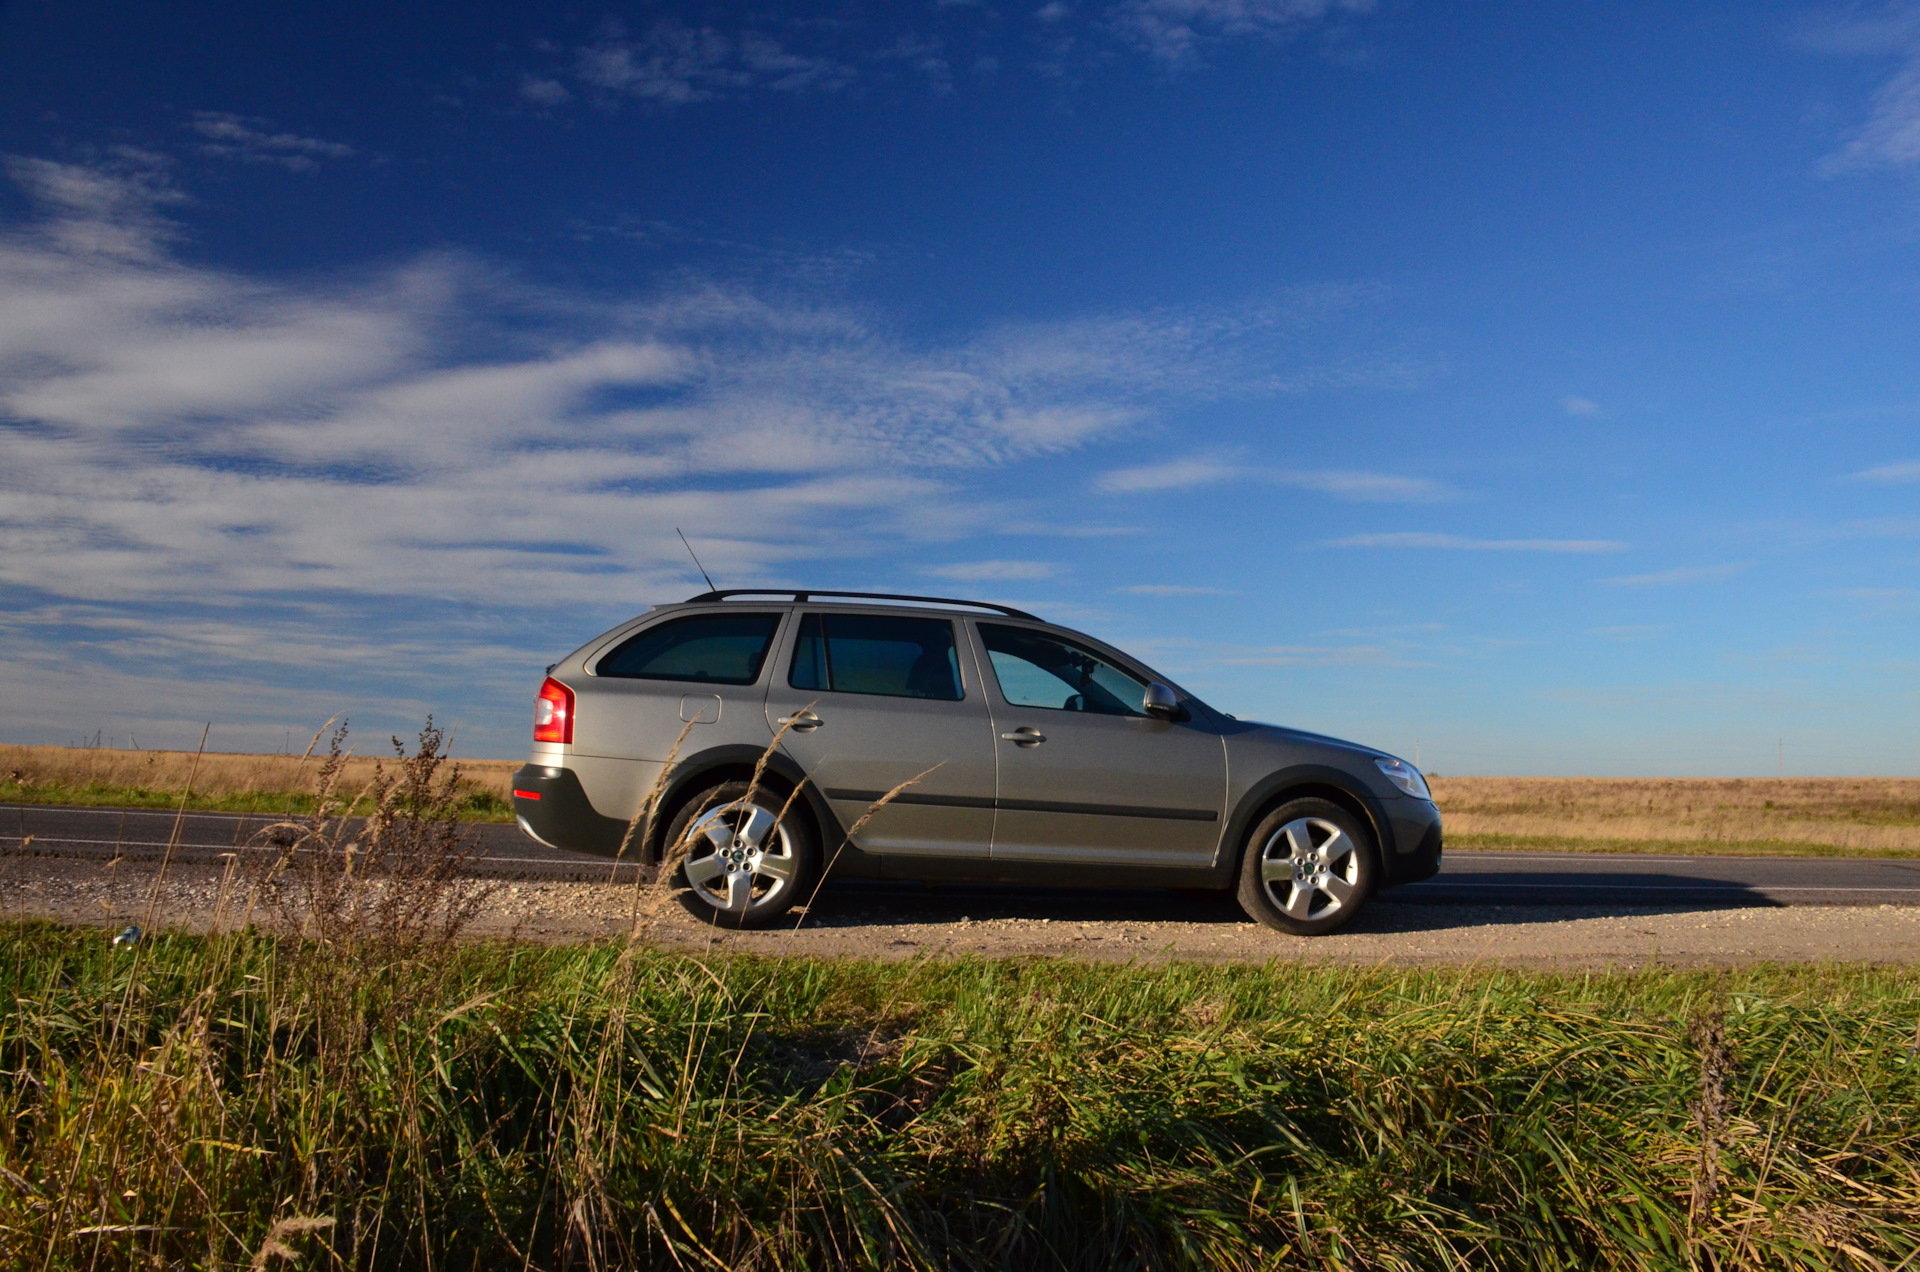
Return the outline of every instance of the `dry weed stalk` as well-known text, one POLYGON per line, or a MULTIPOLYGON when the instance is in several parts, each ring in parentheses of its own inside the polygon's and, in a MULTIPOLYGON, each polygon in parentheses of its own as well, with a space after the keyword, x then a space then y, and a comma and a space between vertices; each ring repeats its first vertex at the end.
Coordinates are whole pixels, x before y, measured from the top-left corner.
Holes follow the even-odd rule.
POLYGON ((1721 1156, 1725 1147, 1732 1103, 1725 1085, 1734 1072, 1734 1058, 1726 1041, 1723 1012, 1713 1011, 1698 1016, 1689 1026, 1688 1037, 1700 1055, 1699 1091, 1689 1113, 1700 1137, 1700 1151, 1693 1177, 1689 1209, 1689 1224, 1698 1225, 1712 1218, 1715 1203, 1724 1189, 1721 1156))

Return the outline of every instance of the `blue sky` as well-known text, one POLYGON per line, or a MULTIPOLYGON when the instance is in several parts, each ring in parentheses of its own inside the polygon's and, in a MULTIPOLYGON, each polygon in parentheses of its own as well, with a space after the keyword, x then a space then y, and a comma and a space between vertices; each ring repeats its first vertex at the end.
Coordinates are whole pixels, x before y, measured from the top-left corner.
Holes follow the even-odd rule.
POLYGON ((274 749, 344 713, 367 743, 435 711, 469 756, 523 753, 541 666, 631 612, 699 590, 676 525, 721 583, 949 592, 1015 602, 1133 649, 1223 709, 1371 741, 1445 773, 1772 774, 1851 773, 1920 772, 1920 16, 1908 5, 1439 5, 1416 0, 1109 0, 1037 4, 465 6, 8 3, 0 18, 0 739, 186 745, 274 749))

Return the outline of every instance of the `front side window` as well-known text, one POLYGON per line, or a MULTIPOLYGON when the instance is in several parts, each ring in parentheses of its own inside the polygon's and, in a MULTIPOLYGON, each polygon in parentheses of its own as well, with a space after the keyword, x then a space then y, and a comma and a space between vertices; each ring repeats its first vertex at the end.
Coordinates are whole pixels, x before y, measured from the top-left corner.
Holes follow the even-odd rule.
POLYGON ((598 660, 594 673, 603 677, 683 681, 714 684, 749 685, 757 681, 779 622, 778 613, 724 613, 683 617, 646 629, 598 660))
POLYGON ((1030 629, 983 623, 977 625, 1005 699, 1012 705, 1110 715, 1141 716, 1146 683, 1084 647, 1064 639, 1030 629))
POLYGON ((951 621, 943 619, 869 615, 808 613, 801 621, 788 683, 798 689, 955 701, 963 699, 956 646, 951 621))

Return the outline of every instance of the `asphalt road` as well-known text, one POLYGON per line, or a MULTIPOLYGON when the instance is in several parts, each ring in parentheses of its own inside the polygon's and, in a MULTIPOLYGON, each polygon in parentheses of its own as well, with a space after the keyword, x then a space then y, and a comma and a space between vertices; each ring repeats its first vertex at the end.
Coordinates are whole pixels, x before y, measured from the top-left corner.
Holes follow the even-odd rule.
MULTIPOLYGON (((1437 878, 1391 891, 1393 902, 1432 905, 1781 906, 1920 905, 1920 859, 1744 857, 1631 854, 1447 853, 1437 878)), ((166 852, 176 815, 159 810, 0 805, 0 854, 20 858, 159 860, 166 852)), ((476 871, 492 877, 606 882, 617 877, 612 864, 603 859, 562 852, 535 843, 509 824, 479 824, 476 871)), ((181 817, 173 861, 216 862, 226 853, 242 850, 275 819, 256 815, 189 813, 181 817)), ((856 891, 888 891, 911 885, 862 885, 856 891)), ((620 867, 617 879, 631 880, 633 867, 620 867)))

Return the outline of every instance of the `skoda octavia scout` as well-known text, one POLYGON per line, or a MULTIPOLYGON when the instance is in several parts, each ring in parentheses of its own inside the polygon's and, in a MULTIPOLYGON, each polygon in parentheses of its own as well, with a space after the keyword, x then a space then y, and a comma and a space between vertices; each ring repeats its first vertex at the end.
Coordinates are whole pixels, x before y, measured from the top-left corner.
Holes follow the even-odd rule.
POLYGON ((1375 748, 1221 714, 1121 650, 1018 610, 976 602, 864 593, 714 591, 653 610, 597 637, 552 667, 538 694, 531 761, 514 775, 514 808, 523 831, 550 847, 679 864, 688 905, 719 924, 764 926, 810 895, 828 870, 840 877, 1232 890, 1254 920, 1294 934, 1327 934, 1348 923, 1375 890, 1434 875, 1442 852, 1441 819, 1420 772, 1375 748))

